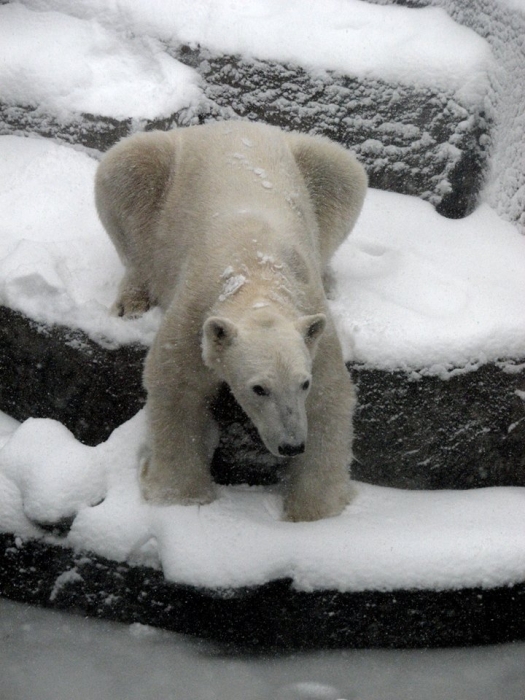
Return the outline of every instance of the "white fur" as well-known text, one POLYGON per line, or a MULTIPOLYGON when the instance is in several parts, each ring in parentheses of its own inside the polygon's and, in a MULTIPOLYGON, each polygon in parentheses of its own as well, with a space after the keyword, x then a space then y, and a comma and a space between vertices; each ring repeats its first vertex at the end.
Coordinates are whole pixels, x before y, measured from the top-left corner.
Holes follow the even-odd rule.
POLYGON ((125 317, 139 314, 155 303, 165 310, 165 319, 148 356, 145 371, 152 448, 140 475, 144 498, 159 503, 207 503, 214 497, 209 468, 212 422, 209 406, 221 382, 226 381, 271 453, 289 455, 285 496, 285 517, 290 520, 313 520, 339 513, 348 502, 354 393, 330 316, 323 286, 330 258, 352 228, 359 213, 366 189, 366 174, 347 150, 325 139, 284 132, 274 127, 237 121, 132 136, 109 150, 97 172, 96 197, 99 214, 127 269, 114 310, 125 317))

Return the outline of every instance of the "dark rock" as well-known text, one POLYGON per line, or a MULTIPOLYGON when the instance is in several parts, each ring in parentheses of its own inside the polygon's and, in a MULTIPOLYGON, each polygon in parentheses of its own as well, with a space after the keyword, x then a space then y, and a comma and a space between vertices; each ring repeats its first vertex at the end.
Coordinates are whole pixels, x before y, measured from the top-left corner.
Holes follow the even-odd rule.
POLYGON ((141 368, 146 349, 136 346, 124 346, 114 349, 107 349, 92 341, 82 332, 56 326, 50 327, 37 323, 10 309, 0 306, 0 409, 18 420, 34 417, 52 418, 61 422, 84 444, 95 445, 105 441, 116 427, 133 416, 144 403, 145 397, 141 380, 141 368))
POLYGON ((351 372, 358 388, 358 405, 355 420, 356 438, 354 448, 356 459, 353 466, 354 478, 376 484, 401 488, 422 489, 468 488, 501 485, 525 485, 525 403, 516 393, 524 384, 524 367, 510 362, 485 364, 474 370, 455 373, 448 379, 401 372, 392 372, 353 366, 351 372))
POLYGON ((141 623, 215 640, 235 651, 288 650, 339 647, 421 647, 460 646, 501 643, 525 638, 525 584, 488 589, 368 591, 349 593, 330 591, 302 592, 294 589, 290 580, 282 578, 254 588, 230 590, 197 589, 167 582, 160 571, 145 567, 132 566, 41 542, 3 534, 0 538, 0 595, 20 602, 67 610, 78 614, 130 623, 141 623))

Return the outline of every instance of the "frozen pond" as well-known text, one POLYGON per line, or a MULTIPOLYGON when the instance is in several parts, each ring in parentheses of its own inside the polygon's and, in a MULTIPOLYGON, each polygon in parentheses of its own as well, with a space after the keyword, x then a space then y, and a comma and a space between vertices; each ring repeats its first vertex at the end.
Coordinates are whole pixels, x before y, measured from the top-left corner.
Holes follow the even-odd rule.
POLYGON ((216 646, 175 634, 137 625, 124 625, 92 620, 0 600, 0 700, 330 700, 522 700, 525 683, 525 643, 481 648, 424 650, 342 650, 269 656, 242 656, 226 653, 216 646))

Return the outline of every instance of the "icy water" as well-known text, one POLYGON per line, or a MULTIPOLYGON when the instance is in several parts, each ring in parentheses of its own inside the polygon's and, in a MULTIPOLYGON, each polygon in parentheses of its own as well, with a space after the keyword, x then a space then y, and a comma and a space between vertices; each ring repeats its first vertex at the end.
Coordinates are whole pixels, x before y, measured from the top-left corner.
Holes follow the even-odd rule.
POLYGON ((522 700, 525 696, 525 643, 480 648, 406 651, 394 650, 347 650, 254 657, 228 655, 217 646, 193 640, 183 636, 138 625, 125 625, 87 619, 0 600, 0 700, 522 700))

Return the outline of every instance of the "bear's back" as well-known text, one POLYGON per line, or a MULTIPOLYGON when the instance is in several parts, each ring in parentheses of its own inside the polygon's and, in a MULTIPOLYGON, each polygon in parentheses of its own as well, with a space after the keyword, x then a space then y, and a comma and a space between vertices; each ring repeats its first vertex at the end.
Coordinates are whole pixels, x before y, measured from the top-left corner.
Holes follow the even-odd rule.
MULTIPOLYGON (((316 220, 306 187, 290 150, 286 136, 276 127, 239 121, 231 121, 178 129, 172 132, 175 154, 171 181, 159 223, 157 239, 158 254, 155 266, 159 272, 155 275, 158 280, 176 280, 184 267, 184 275, 201 276, 201 291, 205 292, 203 278, 216 280, 230 266, 257 264, 261 256, 272 256, 278 259, 283 248, 295 249, 298 244, 303 254, 316 258, 316 220)), ((165 297, 168 290, 162 289, 159 298, 165 297)))
MULTIPOLYGON (((254 208, 281 210, 280 216, 286 215, 289 199, 297 196, 303 182, 284 133, 276 127, 240 121, 229 121, 179 129, 173 132, 177 139, 179 152, 175 160, 175 171, 171 193, 187 201, 190 196, 199 204, 199 216, 201 220, 208 210, 214 209, 207 216, 223 211, 226 196, 228 208, 233 212, 237 206, 242 209, 249 205, 254 208)), ((304 190, 301 195, 308 196, 304 190)))

